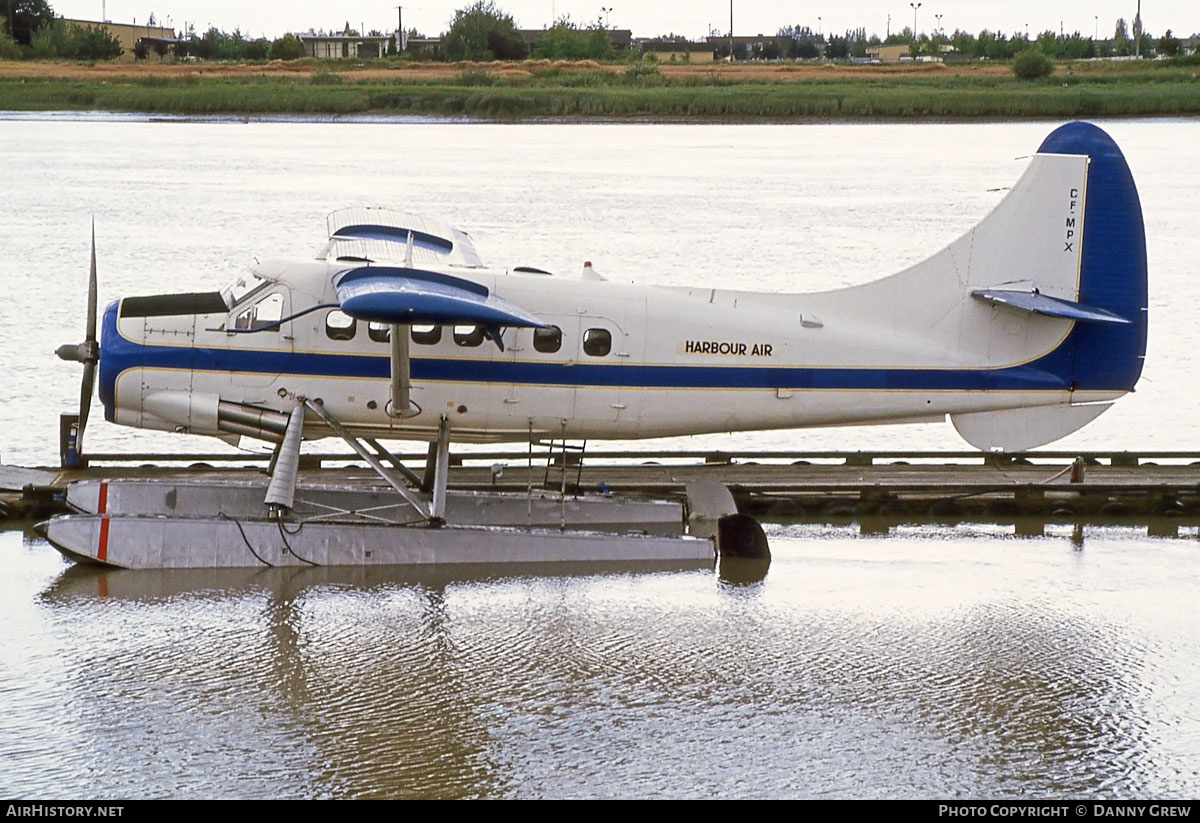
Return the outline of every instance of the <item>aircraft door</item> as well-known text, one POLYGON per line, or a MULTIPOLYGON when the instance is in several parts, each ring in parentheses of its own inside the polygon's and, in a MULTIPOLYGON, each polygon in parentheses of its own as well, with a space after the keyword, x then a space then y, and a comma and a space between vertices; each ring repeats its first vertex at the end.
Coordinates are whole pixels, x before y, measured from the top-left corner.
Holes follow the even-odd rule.
POLYGON ((579 332, 576 344, 576 356, 580 369, 576 392, 574 417, 582 426, 613 436, 627 436, 636 433, 639 415, 639 394, 633 387, 639 382, 631 375, 644 354, 645 299, 624 299, 606 304, 599 310, 578 316, 579 332))
MULTIPOLYGON (((291 372, 295 341, 293 321, 286 320, 292 311, 291 293, 288 288, 280 284, 273 284, 236 305, 230 312, 228 322, 230 345, 225 366, 233 384, 243 388, 264 389, 273 388, 282 375, 291 372)), ((255 398, 245 397, 246 402, 253 402, 255 398)))
POLYGON ((572 383, 577 359, 573 343, 578 337, 578 321, 576 317, 534 310, 549 326, 540 329, 515 328, 505 332, 506 349, 498 362, 503 365, 502 382, 493 414, 493 427, 508 429, 515 433, 526 432, 531 423, 535 431, 551 436, 559 434, 563 420, 570 421, 574 413, 575 389, 572 383))

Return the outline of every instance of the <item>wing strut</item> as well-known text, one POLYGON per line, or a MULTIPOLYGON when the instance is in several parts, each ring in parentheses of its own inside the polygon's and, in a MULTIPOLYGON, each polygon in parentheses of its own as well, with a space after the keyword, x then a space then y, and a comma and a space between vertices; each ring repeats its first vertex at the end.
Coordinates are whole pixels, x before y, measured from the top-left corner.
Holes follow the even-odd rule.
POLYGON ((411 417, 420 413, 421 409, 412 403, 410 397, 411 380, 410 371, 410 326, 406 324, 394 324, 390 325, 391 353, 391 401, 387 409, 388 416, 399 418, 411 417))

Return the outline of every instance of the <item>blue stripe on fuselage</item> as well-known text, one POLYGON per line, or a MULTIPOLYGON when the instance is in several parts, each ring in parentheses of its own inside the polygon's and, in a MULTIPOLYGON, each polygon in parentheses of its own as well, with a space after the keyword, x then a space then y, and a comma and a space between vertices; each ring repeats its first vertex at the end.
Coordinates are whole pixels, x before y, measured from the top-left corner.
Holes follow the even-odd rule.
MULTIPOLYGON (((1054 372, 1054 352, 1034 363, 997 369, 913 368, 822 368, 753 366, 719 367, 700 365, 621 365, 454 358, 412 358, 412 380, 561 386, 566 387, 628 387, 638 389, 776 389, 943 391, 950 390, 1067 390, 1070 381, 1054 372)), ((137 344, 124 338, 108 336, 102 354, 101 397, 110 406, 116 375, 127 369, 140 367, 165 369, 387 380, 391 369, 388 356, 300 353, 260 350, 168 347, 137 344)))

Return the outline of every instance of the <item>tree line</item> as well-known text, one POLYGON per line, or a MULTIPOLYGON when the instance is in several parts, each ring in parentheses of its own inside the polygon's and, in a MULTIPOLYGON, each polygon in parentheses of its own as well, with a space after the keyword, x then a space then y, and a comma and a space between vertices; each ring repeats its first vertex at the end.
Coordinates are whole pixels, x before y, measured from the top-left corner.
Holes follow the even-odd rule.
MULTIPOLYGON (((1064 59, 1161 54, 1174 57, 1181 52, 1182 42, 1168 31, 1156 40, 1142 30, 1141 21, 1135 17, 1131 31, 1124 18, 1117 21, 1112 39, 1098 40, 1075 32, 1069 35, 1046 31, 1034 37, 983 30, 977 34, 957 30, 949 35, 939 32, 915 35, 909 27, 882 39, 860 28, 826 36, 801 25, 780 27, 777 37, 751 44, 718 44, 714 56, 738 60, 817 59, 842 60, 867 57, 872 46, 905 45, 913 58, 951 53, 966 59, 1011 60, 1023 52, 1036 51, 1048 57, 1064 59)), ((530 57, 558 60, 607 60, 616 57, 607 26, 600 20, 582 25, 562 16, 531 47, 510 16, 490 0, 478 0, 456 11, 436 57, 453 61, 515 60, 530 57)), ((92 60, 117 58, 122 52, 120 43, 102 27, 67 24, 55 16, 47 0, 10 0, 11 22, 0 16, 0 58, 45 57, 92 60)), ((159 58, 237 60, 297 59, 304 56, 303 43, 290 33, 274 40, 245 37, 237 28, 230 34, 212 27, 201 35, 189 27, 170 42, 152 39, 138 42, 134 56, 142 60, 155 53, 159 58)), ((347 23, 341 34, 358 36, 347 23)), ((410 38, 422 36, 414 29, 408 33, 410 38)), ((388 53, 396 53, 393 41, 388 53)), ((0 15, 6 8, 0 0, 0 15)))

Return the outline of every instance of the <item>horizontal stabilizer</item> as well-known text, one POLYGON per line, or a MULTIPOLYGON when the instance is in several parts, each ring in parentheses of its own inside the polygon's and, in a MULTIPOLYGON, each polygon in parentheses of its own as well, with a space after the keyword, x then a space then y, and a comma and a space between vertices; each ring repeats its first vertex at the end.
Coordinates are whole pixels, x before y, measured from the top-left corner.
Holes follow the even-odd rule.
POLYGON ((443 324, 475 324, 487 327, 542 327, 546 325, 534 315, 490 293, 487 287, 469 280, 439 273, 416 269, 371 266, 348 270, 335 276, 334 283, 341 310, 350 316, 362 320, 400 324, 426 323, 443 324))
POLYGON ((959 434, 973 446, 986 451, 1021 452, 1059 439, 1088 424, 1110 407, 1113 403, 1095 403, 1079 405, 1063 404, 951 415, 951 421, 959 434))
POLYGON ((1042 294, 1036 291, 1022 291, 990 289, 972 290, 972 296, 987 302, 1023 311, 1078 321, 1123 324, 1130 324, 1130 320, 1103 309, 1088 305, 1042 294))

